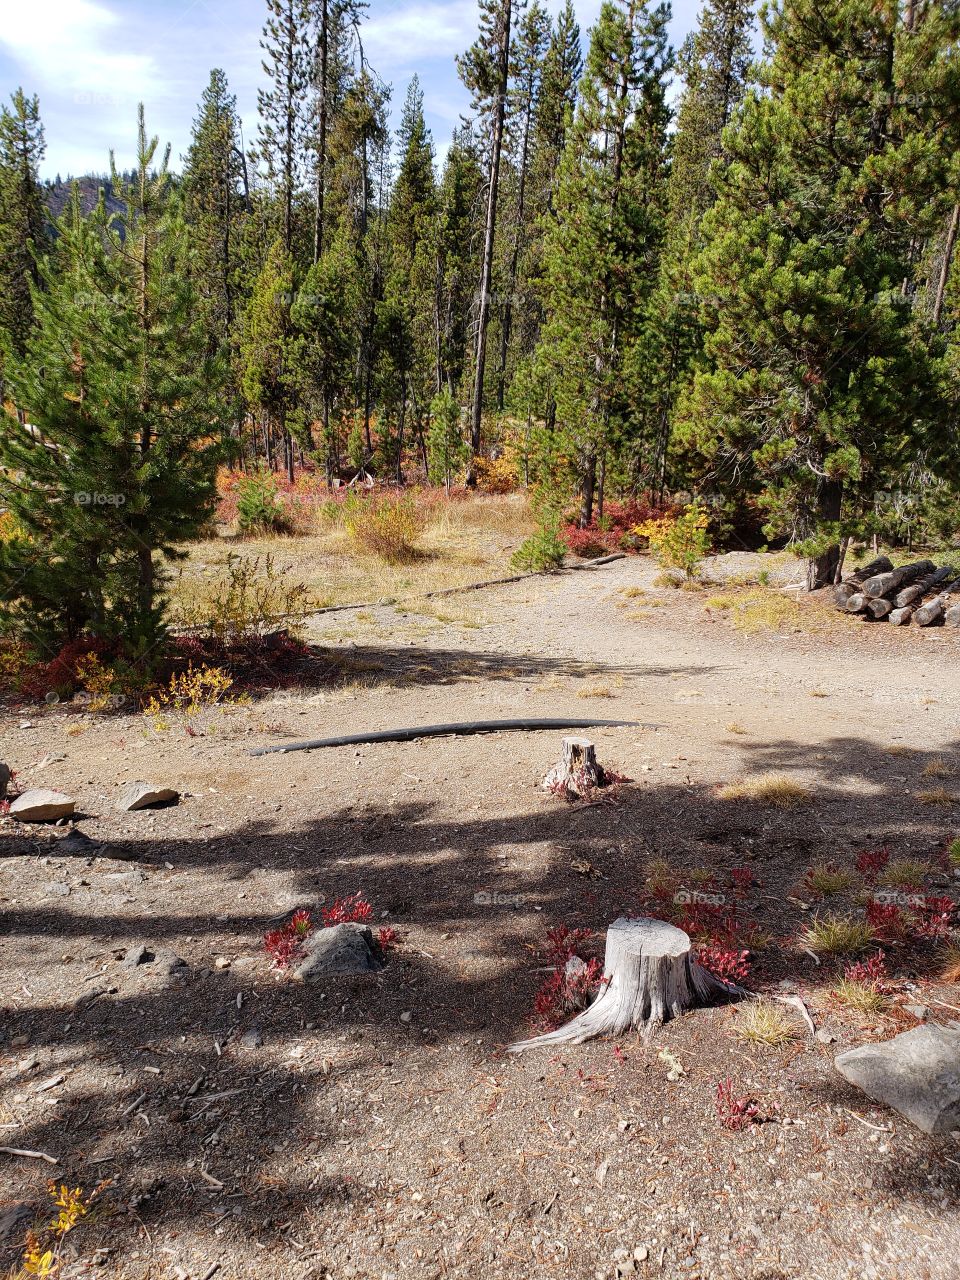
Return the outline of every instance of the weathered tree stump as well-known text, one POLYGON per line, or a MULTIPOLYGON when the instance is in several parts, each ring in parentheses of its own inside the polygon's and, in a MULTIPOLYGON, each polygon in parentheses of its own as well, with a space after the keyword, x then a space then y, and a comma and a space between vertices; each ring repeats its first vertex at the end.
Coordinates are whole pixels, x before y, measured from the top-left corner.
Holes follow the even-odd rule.
POLYGON ((685 932, 667 922, 650 918, 620 918, 609 927, 606 940, 603 986, 594 1003, 568 1023, 554 1031, 509 1046, 509 1052, 520 1052, 530 1048, 565 1043, 578 1044, 601 1035, 618 1035, 633 1027, 648 1035, 665 1022, 687 1010, 719 998, 728 999, 747 994, 739 987, 723 981, 698 964, 691 952, 691 940, 685 932))
POLYGON ((584 738, 565 736, 562 740, 562 757, 548 773, 541 784, 543 789, 570 798, 582 798, 597 788, 607 785, 612 779, 597 762, 594 743, 584 738))

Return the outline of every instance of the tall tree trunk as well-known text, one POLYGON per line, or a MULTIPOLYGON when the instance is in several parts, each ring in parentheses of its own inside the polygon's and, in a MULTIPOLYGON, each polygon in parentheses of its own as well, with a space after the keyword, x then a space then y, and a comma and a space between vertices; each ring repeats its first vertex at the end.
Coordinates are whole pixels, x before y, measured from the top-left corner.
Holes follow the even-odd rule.
POLYGON ((325 196, 325 174, 328 123, 329 27, 329 9, 328 0, 321 0, 320 16, 317 151, 315 187, 315 213, 313 261, 318 262, 323 250, 323 231, 325 196))
POLYGON ((497 379, 497 407, 500 412, 504 410, 507 361, 512 328, 513 298, 516 287, 520 252, 523 234, 530 131, 533 112, 533 71, 530 70, 526 90, 526 101, 523 134, 520 159, 515 230, 508 273, 507 290, 503 313, 499 365, 497 379))
POLYGON ((940 325, 945 295, 952 264, 960 221, 960 204, 955 204, 953 211, 944 248, 942 261, 937 286, 933 312, 933 324, 940 325))
MULTIPOLYGON (((497 53, 497 84, 492 126, 489 184, 486 213, 474 369, 474 382, 471 409, 471 448, 474 458, 479 454, 482 442, 482 418, 487 331, 490 314, 490 297, 500 168, 502 151, 508 81, 512 0, 503 0, 501 40, 497 53)), ((468 469, 467 482, 472 487, 477 482, 472 460, 468 469)))
MULTIPOLYGON (((807 570, 807 590, 812 591, 824 586, 833 584, 840 561, 841 549, 839 543, 829 546, 820 556, 809 559, 807 570)), ((817 497, 817 514, 819 522, 835 522, 840 519, 842 507, 843 487, 841 482, 824 478, 821 482, 817 497)))

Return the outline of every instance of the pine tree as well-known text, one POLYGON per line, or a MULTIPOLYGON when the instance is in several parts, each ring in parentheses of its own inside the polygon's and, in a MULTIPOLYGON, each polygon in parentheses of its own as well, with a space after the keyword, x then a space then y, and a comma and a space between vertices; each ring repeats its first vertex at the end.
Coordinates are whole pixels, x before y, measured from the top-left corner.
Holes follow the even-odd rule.
POLYGON ((680 103, 667 190, 667 228, 657 288, 650 302, 642 336, 634 351, 629 372, 633 405, 640 421, 641 452, 636 459, 638 474, 645 469, 648 486, 663 494, 671 426, 677 397, 689 378, 692 364, 702 349, 703 335, 699 320, 699 304, 693 280, 693 265, 701 243, 701 219, 715 198, 709 179, 711 165, 725 162, 721 136, 745 92, 751 58, 752 0, 705 0, 696 33, 687 40, 679 60, 685 87, 680 103))
POLYGON ((925 9, 920 32, 906 29, 894 4, 847 0, 825 7, 810 0, 782 0, 765 18, 765 36, 774 54, 761 70, 762 93, 748 96, 734 131, 725 137, 732 163, 717 172, 718 200, 704 218, 705 248, 697 275, 709 331, 705 350, 714 367, 698 373, 684 408, 685 441, 701 455, 711 482, 755 487, 768 514, 767 535, 785 537, 810 556, 809 587, 833 580, 843 536, 857 532, 877 490, 897 488, 896 480, 921 453, 933 470, 956 467, 956 452, 947 447, 952 408, 945 393, 943 345, 920 308, 911 305, 921 268, 919 246, 939 217, 948 160, 940 136, 944 121, 955 117, 956 88, 951 60, 958 18, 953 11, 925 9))
POLYGON ((321 423, 323 455, 329 483, 338 469, 348 404, 353 383, 359 339, 360 297, 362 289, 355 240, 347 223, 342 223, 336 235, 317 263, 310 267, 296 296, 291 315, 296 332, 291 368, 295 369, 296 411, 301 437, 310 440, 310 424, 318 418, 321 423))
POLYGON ((636 335, 643 304, 651 289, 662 235, 667 113, 664 88, 671 59, 666 39, 667 7, 606 1, 593 31, 577 109, 558 174, 554 219, 548 231, 544 252, 544 302, 546 314, 539 354, 550 397, 555 403, 557 428, 564 434, 581 496, 581 524, 590 524, 597 500, 602 505, 606 464, 619 450, 628 408, 621 393, 624 356, 636 335))
POLYGON ((392 192, 386 223, 388 262, 383 293, 378 305, 377 319, 379 362, 379 384, 386 412, 380 447, 394 465, 399 466, 403 434, 409 407, 417 428, 432 395, 439 387, 436 317, 436 236, 437 194, 433 163, 433 146, 423 113, 423 96, 416 76, 408 88, 397 139, 401 160, 392 192), (385 425, 391 416, 396 420, 398 439, 395 446, 388 438, 385 425))
POLYGON ((436 484, 443 483, 449 496, 453 479, 458 471, 469 459, 470 451, 461 431, 460 410, 449 388, 444 387, 433 399, 430 405, 430 423, 427 435, 428 470, 429 478, 436 484))
MULTIPOLYGON (((528 249, 536 228, 537 207, 529 200, 530 177, 534 129, 540 95, 544 63, 550 40, 550 19, 545 9, 536 0, 521 18, 513 47, 510 70, 512 81, 508 108, 509 168, 510 176, 509 205, 506 215, 509 228, 509 248, 505 265, 499 353, 496 384, 496 402, 498 410, 503 411, 508 377, 508 361, 514 334, 515 316, 519 313, 521 325, 529 308, 529 291, 524 289, 522 298, 518 297, 520 264, 528 249)), ((520 328, 521 349, 516 359, 529 354, 531 349, 522 341, 530 335, 520 328)))
POLYGON ((243 288, 240 244, 243 233, 242 223, 249 207, 248 177, 234 95, 229 93, 226 77, 221 69, 213 69, 202 99, 199 114, 193 125, 191 145, 185 159, 183 178, 184 211, 190 226, 196 287, 212 344, 226 350, 232 332, 243 288))
POLYGON ((350 78, 350 44, 367 6, 362 0, 309 0, 311 15, 311 79, 313 91, 312 118, 310 128, 310 148, 312 156, 314 199, 313 262, 317 262, 323 251, 327 225, 331 220, 327 210, 328 170, 330 163, 330 136, 347 91, 350 78))
POLYGON ((37 98, 28 99, 19 88, 12 96, 11 107, 0 110, 0 328, 16 354, 23 356, 33 320, 32 292, 39 280, 35 257, 45 249, 46 218, 38 171, 45 151, 44 137, 37 98))
POLYGON ((531 181, 535 191, 533 202, 540 216, 552 208, 553 190, 559 164, 564 149, 568 124, 572 118, 577 99, 577 87, 583 68, 579 29, 571 0, 565 0, 564 6, 557 17, 544 60, 532 142, 531 181))
POLYGON ((438 198, 439 209, 436 222, 435 265, 435 326, 437 338, 438 387, 446 384, 456 396, 466 381, 471 309, 480 259, 479 211, 483 197, 484 178, 472 126, 468 124, 455 131, 444 165, 438 198))
POLYGON ((102 195, 94 213, 83 217, 77 192, 58 225, 56 243, 40 264, 41 286, 33 291, 36 322, 22 359, 11 358, 8 374, 15 404, 30 419, 30 432, 9 417, 0 436, 0 502, 13 512, 22 536, 0 548, 0 596, 6 601, 7 623, 23 630, 48 657, 63 641, 86 632, 125 639, 130 654, 144 658, 163 637, 164 560, 178 557, 177 545, 196 534, 213 506, 223 369, 210 357, 196 310, 189 268, 189 242, 167 168, 169 150, 157 164, 157 139, 148 139, 140 107, 137 168, 129 181, 112 172, 111 187, 120 212, 108 215, 102 195))
POLYGON ((242 390, 252 408, 261 417, 267 465, 272 465, 275 456, 274 441, 280 440, 289 477, 293 477, 293 452, 289 419, 296 405, 295 332, 291 314, 294 299, 295 271, 291 255, 285 251, 282 240, 277 239, 270 247, 263 266, 254 283, 243 314, 239 343, 239 360, 242 390))
MULTIPOLYGON (((480 32, 478 40, 458 62, 461 77, 473 95, 473 105, 483 118, 487 133, 486 207, 477 310, 470 417, 471 447, 476 457, 481 448, 488 329, 491 311, 494 251, 498 208, 499 183, 506 115, 513 0, 480 0, 480 32)), ((473 482, 472 467, 468 474, 468 484, 473 482)))
POLYGON ((270 87, 258 91, 260 154, 267 166, 267 173, 275 188, 280 208, 282 244, 287 254, 295 250, 295 205, 305 179, 309 125, 309 92, 312 72, 311 15, 309 0, 267 0, 268 15, 260 45, 265 54, 262 66, 270 87))

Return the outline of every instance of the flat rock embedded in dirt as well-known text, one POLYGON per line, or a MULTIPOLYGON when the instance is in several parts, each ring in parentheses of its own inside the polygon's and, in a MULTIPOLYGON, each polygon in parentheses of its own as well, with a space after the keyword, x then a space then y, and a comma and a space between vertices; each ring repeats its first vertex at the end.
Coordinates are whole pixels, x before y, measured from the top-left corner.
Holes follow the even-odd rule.
POLYGON ((9 814, 20 821, 29 822, 38 822, 55 821, 73 814, 76 804, 75 800, 61 792, 40 788, 27 790, 10 804, 9 814))
POLYGON ((138 944, 128 948, 122 963, 124 968, 131 969, 144 965, 155 966, 158 971, 169 976, 185 973, 187 967, 185 961, 169 948, 163 947, 154 947, 142 944, 138 944))
POLYGON ((294 970, 295 976, 307 982, 331 975, 364 973, 379 970, 382 966, 374 946, 371 930, 366 926, 355 923, 345 923, 338 925, 319 929, 309 936, 304 943, 304 957, 294 970))
POLYGON ((136 781, 125 786, 116 803, 116 808, 121 811, 132 811, 163 804, 171 804, 180 800, 179 792, 172 788, 160 787, 141 781, 136 781))
POLYGON ((0 800, 5 798, 11 774, 10 768, 0 760, 0 800))
POLYGON ((835 1060, 835 1067, 843 1077, 873 1098, 897 1111, 926 1133, 945 1133, 960 1128, 960 1031, 927 1023, 882 1043, 865 1045, 838 1055, 835 1060))

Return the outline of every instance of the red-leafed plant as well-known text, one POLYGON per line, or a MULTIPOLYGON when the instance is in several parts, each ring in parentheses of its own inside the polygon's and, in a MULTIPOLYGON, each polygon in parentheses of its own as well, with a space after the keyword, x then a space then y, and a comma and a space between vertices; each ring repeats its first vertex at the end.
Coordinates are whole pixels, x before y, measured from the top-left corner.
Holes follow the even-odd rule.
POLYGON ((857 871, 870 883, 874 883, 890 861, 890 853, 885 847, 875 850, 865 850, 858 854, 855 864, 857 871))
POLYGON ((311 931, 313 926, 310 913, 303 909, 296 911, 288 922, 283 926, 266 934, 264 938, 265 948, 272 957, 276 968, 282 970, 287 968, 302 955, 302 943, 311 931))
POLYGON ((844 969, 844 978, 849 982, 854 982, 868 987, 879 994, 886 994, 888 990, 886 983, 887 973, 886 962, 883 952, 878 950, 875 954, 867 960, 847 965, 844 969))
POLYGON ((715 1102, 717 1117, 723 1128, 732 1131, 740 1131, 748 1128, 751 1124, 760 1122, 761 1117, 760 1110, 752 1099, 746 1095, 735 1095, 732 1080, 728 1078, 717 1083, 715 1102))
POLYGON ((372 917, 372 908, 369 902, 358 892, 347 898, 336 898, 329 908, 325 907, 321 908, 324 925, 328 927, 345 923, 368 923, 372 917))
POLYGON ((736 894, 740 898, 745 897, 754 886, 759 883, 751 867, 745 865, 732 868, 729 874, 730 880, 736 894))
POLYGON ((384 926, 378 929, 377 938, 377 942, 380 949, 384 954, 394 949, 398 943, 399 937, 397 930, 390 926, 384 926))
POLYGON ((918 935, 936 940, 947 936, 951 930, 953 916, 957 909, 957 904, 948 896, 935 896, 927 895, 924 899, 915 921, 915 930, 918 935))
POLYGON ((878 940, 886 942, 894 942, 902 939, 906 931, 907 921, 903 912, 897 905, 874 902, 870 902, 866 909, 866 919, 878 940))
POLYGON ((584 928, 571 929, 563 923, 547 931, 544 952, 545 958, 555 965, 565 965, 567 960, 578 953, 580 948, 591 938, 591 931, 584 928))
POLYGON ((738 985, 748 978, 750 970, 749 952, 745 950, 737 950, 716 945, 700 945, 696 951, 697 962, 721 980, 738 985))
POLYGON ((535 1019, 546 1030, 555 1029, 570 1017, 583 1010, 595 996, 603 982, 603 967, 597 959, 591 958, 581 967, 568 972, 565 964, 559 965, 540 987, 535 995, 533 1010, 535 1019))

